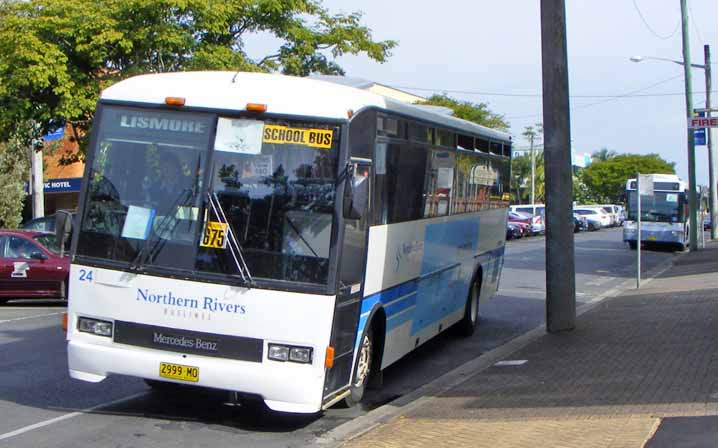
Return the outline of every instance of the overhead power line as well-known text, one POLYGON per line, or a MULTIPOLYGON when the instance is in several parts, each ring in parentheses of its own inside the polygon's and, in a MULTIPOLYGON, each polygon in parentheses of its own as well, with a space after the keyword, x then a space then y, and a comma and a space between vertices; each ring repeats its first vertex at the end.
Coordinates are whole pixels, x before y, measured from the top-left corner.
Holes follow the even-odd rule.
MULTIPOLYGON (((638 89, 633 90, 621 95, 617 95, 603 100, 587 104, 579 105, 570 108, 571 111, 583 109, 595 106, 620 99, 631 98, 636 98, 638 93, 669 82, 682 77, 684 74, 680 74, 638 89)), ((531 115, 506 117, 507 120, 541 117, 540 113, 531 115)))
POLYGON ((695 30, 700 42, 705 44, 705 42, 702 37, 697 21, 695 20, 693 12, 689 2, 688 7, 689 12, 691 20, 693 24, 693 29, 695 30))
MULTIPOLYGON (((405 86, 393 85, 390 87, 406 90, 422 91, 446 93, 483 96, 517 97, 524 98, 542 98, 542 94, 519 94, 499 92, 474 91, 466 90, 441 89, 433 88, 424 88, 405 86)), ((593 99, 630 98, 653 97, 680 96, 685 95, 685 92, 665 92, 667 93, 625 95, 626 94, 600 95, 570 95, 570 98, 593 99)), ((705 94, 705 91, 694 91, 695 94, 705 94)), ((682 74, 670 79, 671 80, 684 76, 682 74)), ((714 91, 712 89, 711 93, 718 93, 718 90, 714 91)))
POLYGON ((652 34, 656 37, 663 40, 668 40, 676 35, 680 25, 680 19, 675 28, 671 34, 663 36, 658 33, 653 29, 645 18, 640 9, 638 5, 636 0, 633 0, 633 4, 641 20, 645 26, 649 31, 652 34))

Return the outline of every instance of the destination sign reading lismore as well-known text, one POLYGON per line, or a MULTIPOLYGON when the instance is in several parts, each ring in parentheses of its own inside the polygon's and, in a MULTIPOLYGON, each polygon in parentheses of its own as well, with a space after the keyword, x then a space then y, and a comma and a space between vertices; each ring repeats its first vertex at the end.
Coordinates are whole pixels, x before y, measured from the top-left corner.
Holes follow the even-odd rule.
POLYGON ((159 305, 170 306, 187 309, 206 311, 216 313, 238 314, 242 315, 246 314, 246 305, 238 304, 223 302, 216 298, 207 296, 200 298, 183 297, 171 291, 163 292, 151 292, 147 289, 137 288, 136 300, 142 302, 159 305))

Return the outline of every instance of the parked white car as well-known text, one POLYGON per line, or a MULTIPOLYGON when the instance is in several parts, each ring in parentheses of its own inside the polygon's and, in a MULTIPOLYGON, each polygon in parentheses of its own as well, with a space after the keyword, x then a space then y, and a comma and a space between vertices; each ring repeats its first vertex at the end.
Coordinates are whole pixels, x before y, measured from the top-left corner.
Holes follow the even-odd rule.
POLYGON ((608 227, 612 225, 612 220, 610 216, 601 208, 596 206, 581 206, 574 208, 574 212, 587 217, 587 219, 596 219, 600 222, 602 227, 608 227))
POLYGON ((608 214, 611 219, 611 225, 616 226, 621 225, 623 220, 621 218, 621 206, 613 204, 603 204, 597 207, 604 209, 604 212, 608 214))

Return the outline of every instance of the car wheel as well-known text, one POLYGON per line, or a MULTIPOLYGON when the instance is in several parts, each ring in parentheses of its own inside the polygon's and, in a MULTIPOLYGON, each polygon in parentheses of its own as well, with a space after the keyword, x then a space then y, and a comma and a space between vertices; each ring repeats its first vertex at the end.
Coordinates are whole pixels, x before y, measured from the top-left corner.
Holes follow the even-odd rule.
POLYGON ((629 246, 631 250, 636 250, 637 248, 637 242, 635 241, 629 241, 629 246))
POLYGON ((2 298, 0 298, 0 305, 3 305, 7 303, 8 301, 8 299, 2 298))
POLYGON ((468 337, 472 336, 474 334, 478 320, 478 312, 481 284, 480 280, 477 279, 472 282, 465 307, 465 312, 462 320, 457 323, 457 328, 458 332, 461 336, 468 337))
POLYGON ((358 404, 362 399, 373 368, 374 347, 373 334, 373 327, 369 327, 362 338, 361 343, 357 357, 356 365, 354 374, 350 388, 350 394, 344 399, 343 403, 345 407, 352 407, 358 404))

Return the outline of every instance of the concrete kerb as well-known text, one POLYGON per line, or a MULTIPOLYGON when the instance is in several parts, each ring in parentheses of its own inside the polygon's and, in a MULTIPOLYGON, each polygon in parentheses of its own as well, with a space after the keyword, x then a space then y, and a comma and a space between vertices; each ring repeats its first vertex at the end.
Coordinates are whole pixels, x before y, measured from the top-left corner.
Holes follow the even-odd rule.
MULTIPOLYGON (((447 391, 457 386, 521 349, 547 333, 544 323, 502 345, 481 355, 473 360, 469 361, 414 391, 388 403, 331 430, 316 439, 315 445, 325 447, 334 447, 365 434, 383 423, 407 413, 433 400, 435 396, 447 391)), ((595 297, 578 307, 576 313, 579 316, 593 309, 603 301, 630 289, 635 289, 635 279, 627 279, 616 286, 595 297)), ((643 286, 662 274, 672 266, 675 260, 684 256, 687 252, 677 254, 677 255, 646 272, 646 277, 643 281, 643 286)))

